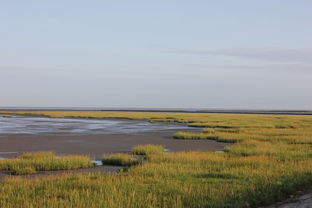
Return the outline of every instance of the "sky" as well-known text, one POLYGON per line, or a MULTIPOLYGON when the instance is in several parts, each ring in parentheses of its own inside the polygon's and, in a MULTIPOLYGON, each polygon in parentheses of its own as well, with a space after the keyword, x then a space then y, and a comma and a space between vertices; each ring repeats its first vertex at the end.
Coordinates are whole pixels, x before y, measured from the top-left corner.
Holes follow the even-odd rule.
POLYGON ((0 1, 0 106, 53 107, 105 107, 128 108, 203 108, 246 109, 274 109, 289 110, 293 109, 312 110, 312 0, 238 0, 234 1, 222 0, 160 0, 156 1, 136 0, 127 1, 83 0, 56 0, 52 1, 28 0, 0 1))

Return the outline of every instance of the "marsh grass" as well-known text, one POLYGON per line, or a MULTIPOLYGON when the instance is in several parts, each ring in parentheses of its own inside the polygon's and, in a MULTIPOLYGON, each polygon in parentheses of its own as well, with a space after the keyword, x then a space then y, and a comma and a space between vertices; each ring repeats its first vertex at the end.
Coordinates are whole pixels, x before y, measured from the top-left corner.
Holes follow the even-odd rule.
POLYGON ((11 115, 4 115, 1 117, 6 118, 11 118, 13 116, 11 115))
POLYGON ((11 171, 12 170, 13 171, 12 174, 15 175, 28 175, 37 173, 37 169, 36 171, 35 167, 31 166, 18 166, 20 165, 12 167, 11 171))
MULTIPOLYGON (((178 139, 191 140, 195 140, 208 139, 217 140, 218 138, 218 137, 212 134, 207 134, 203 133, 199 134, 184 132, 176 132, 173 136, 173 138, 178 139)), ((211 131, 210 133, 212 133, 211 131)))
POLYGON ((164 147, 160 145, 154 145, 150 144, 148 145, 140 145, 133 147, 132 152, 133 154, 138 155, 147 155, 156 154, 160 154, 164 152, 164 147))
MULTIPOLYGON (((312 116, 280 116, 258 115, 230 115, 141 113, 100 113, 78 112, 31 112, 31 114, 53 117, 98 118, 123 118, 152 120, 162 122, 169 120, 210 128, 199 134, 184 132, 175 133, 175 139, 211 139, 235 143, 227 148, 225 153, 202 152, 191 152, 163 153, 163 151, 150 152, 146 147, 139 149, 138 153, 148 155, 145 162, 117 175, 67 175, 33 179, 8 178, 0 187, 0 204, 4 207, 99 207, 125 207, 129 208, 142 207, 210 207, 218 208, 231 207, 256 207, 277 201, 296 191, 312 186, 312 116)), ((30 112, 18 112, 27 116, 30 112)))
POLYGON ((111 165, 126 166, 130 166, 137 165, 141 163, 142 163, 143 159, 138 156, 134 155, 125 154, 117 153, 119 154, 105 155, 104 155, 102 159, 102 163, 106 165, 111 165))
POLYGON ((221 128, 226 129, 237 128, 237 126, 227 125, 225 124, 221 125, 223 124, 207 123, 189 123, 188 126, 191 127, 197 127, 212 128, 221 128))
POLYGON ((88 168, 93 166, 93 165, 89 157, 81 156, 72 156, 56 157, 54 153, 50 152, 39 152, 37 153, 26 153, 15 159, 10 159, 0 160, 0 170, 12 171, 12 174, 16 175, 27 174, 31 174, 35 173, 39 171, 62 170, 76 169, 81 168, 88 168))
POLYGON ((112 176, 99 174, 81 175, 66 175, 49 177, 37 179, 30 179, 9 178, 0 188, 0 201, 4 207, 98 207, 103 204, 107 207, 169 207, 254 207, 275 201, 286 196, 296 190, 312 184, 311 171, 311 161, 288 162, 276 160, 270 157, 264 156, 238 157, 230 157, 225 154, 191 152, 187 153, 169 153, 149 155, 148 163, 132 168, 127 172, 112 176))
POLYGON ((23 154, 18 158, 22 159, 27 160, 55 160, 57 159, 56 155, 52 152, 33 152, 29 153, 25 153, 23 154))

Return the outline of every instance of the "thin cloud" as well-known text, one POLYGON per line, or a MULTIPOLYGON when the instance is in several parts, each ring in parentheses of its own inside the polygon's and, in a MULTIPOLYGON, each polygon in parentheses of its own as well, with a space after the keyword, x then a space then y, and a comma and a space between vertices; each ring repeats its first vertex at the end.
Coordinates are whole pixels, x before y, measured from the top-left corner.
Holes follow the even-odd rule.
POLYGON ((203 64, 187 64, 184 66, 189 67, 197 67, 207 69, 217 69, 242 70, 267 70, 288 71, 312 71, 312 65, 310 64, 305 64, 288 63, 284 64, 276 64, 256 65, 227 65, 221 64, 217 65, 203 64))
POLYGON ((168 53, 183 54, 195 55, 222 56, 226 56, 243 58, 248 59, 256 59, 265 61, 280 62, 299 62, 312 63, 312 48, 290 48, 286 49, 276 48, 239 48, 235 49, 231 49, 211 50, 199 50, 181 49, 169 50, 168 53))

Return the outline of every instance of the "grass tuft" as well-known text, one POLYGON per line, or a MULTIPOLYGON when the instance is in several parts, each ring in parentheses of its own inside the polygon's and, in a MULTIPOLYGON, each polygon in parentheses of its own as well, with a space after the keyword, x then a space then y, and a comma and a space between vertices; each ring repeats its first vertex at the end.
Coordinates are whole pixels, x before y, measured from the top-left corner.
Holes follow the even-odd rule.
POLYGON ((148 145, 139 145, 133 148, 132 150, 133 154, 138 155, 147 155, 156 154, 160 154, 164 152, 164 147, 160 145, 154 145, 150 144, 148 145))
POLYGON ((56 155, 52 152, 32 152, 30 153, 25 153, 20 156, 20 159, 31 160, 54 160, 56 159, 56 155))
POLYGON ((108 165, 128 166, 132 166, 141 163, 141 159, 138 156, 126 154, 122 154, 118 153, 119 154, 113 154, 108 156, 104 155, 102 159, 102 163, 108 165))
POLYGON ((14 175, 26 175, 33 174, 37 173, 37 169, 36 171, 35 167, 31 166, 14 166, 12 169, 13 172, 11 173, 14 175))
POLYGON ((12 118, 12 115, 4 115, 1 117, 6 118, 12 118))
POLYGON ((62 170, 76 169, 81 168, 85 168, 94 167, 89 157, 83 156, 66 156, 58 158, 51 152, 39 152, 37 153, 26 153, 15 159, 10 159, 0 160, 0 170, 12 171, 12 174, 20 175, 23 174, 31 174, 35 173, 39 171, 62 170))
POLYGON ((218 138, 218 137, 214 135, 208 134, 202 133, 204 134, 199 134, 184 132, 176 132, 173 137, 176 139, 194 140, 209 139, 217 140, 218 138))

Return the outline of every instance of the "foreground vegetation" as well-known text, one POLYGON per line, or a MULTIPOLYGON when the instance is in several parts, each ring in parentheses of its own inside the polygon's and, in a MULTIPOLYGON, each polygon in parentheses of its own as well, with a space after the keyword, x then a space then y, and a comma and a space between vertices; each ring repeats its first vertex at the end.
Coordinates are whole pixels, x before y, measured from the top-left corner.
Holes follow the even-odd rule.
POLYGON ((102 159, 102 163, 106 165, 110 165, 125 166, 131 166, 139 164, 143 161, 142 160, 141 158, 134 155, 124 154, 118 153, 116 154, 108 155, 104 155, 102 159))
POLYGON ((164 147, 160 145, 154 145, 148 144, 150 145, 139 145, 133 148, 132 150, 133 154, 138 155, 147 155, 156 154, 160 154, 164 152, 164 147))
POLYGON ((33 174, 39 171, 61 170, 65 170, 82 168, 86 168, 93 167, 93 165, 89 157, 81 156, 66 156, 58 158, 54 153, 50 152, 39 152, 37 153, 26 153, 20 156, 19 158, 13 159, 0 160, 0 170, 2 171, 6 170, 7 171, 11 171, 12 174, 17 175, 33 174))
POLYGON ((4 115, 1 117, 6 118, 11 118, 13 116, 9 115, 4 115))
POLYGON ((133 147, 132 152, 132 154, 124 154, 120 153, 108 155, 104 155, 102 159, 102 163, 106 165, 112 165, 127 166, 131 166, 141 164, 146 157, 150 155, 156 154, 160 154, 164 152, 164 147, 159 145, 155 145, 150 144, 146 145, 140 145, 133 147))
MULTIPOLYGON (((0 203, 2 207, 123 207, 255 207, 274 202, 296 191, 312 186, 312 117, 306 116, 231 115, 183 114, 139 113, 93 113, 71 112, 35 112, 31 114, 53 117, 117 118, 144 119, 154 122, 178 122, 193 126, 205 128, 201 134, 192 134, 185 132, 178 132, 174 137, 178 139, 214 139, 220 141, 236 143, 234 145, 226 148, 225 153, 198 152, 165 153, 158 151, 149 153, 144 163, 130 168, 125 172, 114 175, 102 175, 98 174, 51 176, 43 178, 25 179, 15 177, 7 178, 0 187, 0 203)), ((147 152, 150 148, 142 146, 143 151, 147 152)))

